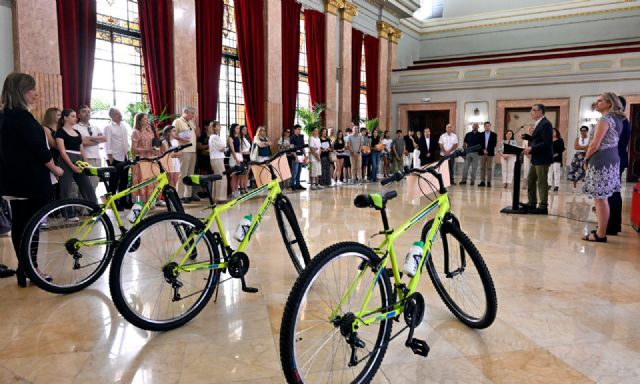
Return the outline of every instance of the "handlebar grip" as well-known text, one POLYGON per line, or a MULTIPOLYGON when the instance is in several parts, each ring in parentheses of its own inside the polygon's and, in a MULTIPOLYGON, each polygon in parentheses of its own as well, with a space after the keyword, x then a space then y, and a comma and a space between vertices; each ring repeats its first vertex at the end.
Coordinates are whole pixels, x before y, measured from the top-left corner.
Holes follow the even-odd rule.
POLYGON ((482 147, 482 145, 478 144, 472 146, 467 148, 465 151, 465 153, 467 153, 478 152, 482 147))
POLYGON ((404 178, 404 174, 398 172, 386 178, 381 181, 381 185, 384 186, 393 182, 399 181, 403 179, 404 178))
POLYGON ((180 151, 184 149, 192 146, 194 144, 190 143, 187 143, 189 144, 184 144, 177 147, 177 150, 180 151))

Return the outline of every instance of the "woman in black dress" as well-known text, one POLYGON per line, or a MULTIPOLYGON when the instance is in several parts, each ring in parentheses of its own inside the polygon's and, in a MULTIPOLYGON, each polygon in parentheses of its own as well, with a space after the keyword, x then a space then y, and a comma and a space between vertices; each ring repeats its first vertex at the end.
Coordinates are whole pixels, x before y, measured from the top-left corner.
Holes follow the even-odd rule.
MULTIPOLYGON (((46 143, 46 137, 43 128, 30 112, 30 105, 34 105, 37 100, 37 96, 35 79, 30 75, 16 72, 8 75, 5 80, 0 98, 1 111, 2 115, 0 126, 0 194, 11 201, 12 215, 12 241, 16 255, 18 255, 21 238, 28 220, 53 197, 52 176, 59 177, 63 176, 63 170, 55 164, 46 143)), ((21 287, 26 287, 26 276, 18 265, 17 275, 18 283, 21 287)))

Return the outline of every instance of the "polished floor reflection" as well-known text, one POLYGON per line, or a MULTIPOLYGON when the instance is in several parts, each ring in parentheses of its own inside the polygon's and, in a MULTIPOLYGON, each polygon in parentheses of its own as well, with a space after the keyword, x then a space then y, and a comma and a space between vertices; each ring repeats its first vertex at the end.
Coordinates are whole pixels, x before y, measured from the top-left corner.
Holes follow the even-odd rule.
MULTIPOLYGON (((451 187, 453 210, 461 219, 463 228, 482 253, 495 281, 498 297, 498 318, 490 328, 479 332, 468 329, 450 314, 426 278, 421 290, 427 301, 427 313, 415 336, 428 340, 432 351, 427 359, 412 354, 404 345, 402 336, 392 342, 374 382, 384 383, 639 383, 640 375, 640 237, 630 228, 628 217, 631 185, 624 190, 625 212, 623 232, 605 244, 585 243, 580 238, 587 222, 596 220, 589 203, 582 195, 562 191, 551 195, 550 216, 505 216, 498 211, 510 203, 510 192, 501 188, 451 187)), ((13 279, 0 279, 0 383, 283 383, 277 342, 283 306, 296 275, 280 238, 272 210, 248 250, 252 264, 246 282, 260 289, 258 294, 242 293, 238 280, 223 282, 216 302, 212 300, 201 314, 180 329, 164 333, 145 332, 125 322, 111 302, 106 275, 82 292, 60 297, 35 288, 19 289, 13 279)), ((367 184, 290 195, 312 255, 331 243, 352 239, 366 243, 382 226, 376 211, 353 208, 352 201, 357 193, 380 191, 380 185, 367 184)), ((418 206, 399 198, 390 203, 389 215, 392 226, 404 221, 418 206)), ((224 225, 232 231, 242 216, 258 207, 256 201, 227 215, 224 225)), ((16 266, 9 238, 0 238, 0 262, 16 266)), ((397 244, 403 254, 420 234, 417 228, 397 244)), ((204 204, 189 206, 189 212, 204 218, 204 204)))

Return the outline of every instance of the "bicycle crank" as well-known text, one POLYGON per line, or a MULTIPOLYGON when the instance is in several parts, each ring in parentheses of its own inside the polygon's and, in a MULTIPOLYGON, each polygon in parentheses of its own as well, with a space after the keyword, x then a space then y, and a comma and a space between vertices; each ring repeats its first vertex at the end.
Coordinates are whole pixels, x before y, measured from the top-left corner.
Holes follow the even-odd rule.
POLYGON ((242 290, 243 292, 252 293, 257 293, 259 289, 247 286, 246 282, 244 277, 248 271, 250 266, 250 262, 248 257, 245 253, 241 252, 237 252, 232 254, 229 258, 228 265, 227 269, 232 278, 238 278, 241 280, 242 290))
POLYGON ((406 299, 404 306, 404 318, 409 328, 409 332, 405 346, 409 347, 413 352, 415 354, 425 357, 429 354, 430 348, 425 340, 421 340, 413 337, 415 329, 423 319, 425 310, 425 302, 423 297, 419 292, 415 292, 406 299))

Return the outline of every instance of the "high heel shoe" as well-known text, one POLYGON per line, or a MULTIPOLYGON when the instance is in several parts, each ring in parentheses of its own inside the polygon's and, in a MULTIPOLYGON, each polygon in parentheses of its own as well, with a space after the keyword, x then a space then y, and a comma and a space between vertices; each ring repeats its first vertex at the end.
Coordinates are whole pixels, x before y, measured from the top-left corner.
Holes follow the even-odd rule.
POLYGON ((16 274, 17 282, 20 287, 24 288, 27 286, 26 279, 26 275, 25 275, 23 270, 19 267, 16 270, 16 274))

